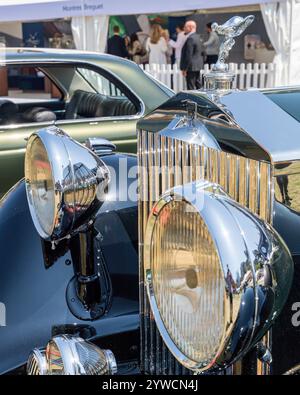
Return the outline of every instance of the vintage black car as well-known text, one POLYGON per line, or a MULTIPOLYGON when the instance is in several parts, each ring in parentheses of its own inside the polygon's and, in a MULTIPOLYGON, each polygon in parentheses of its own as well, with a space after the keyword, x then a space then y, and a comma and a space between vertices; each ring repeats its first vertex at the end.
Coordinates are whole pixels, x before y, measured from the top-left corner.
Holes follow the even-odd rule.
POLYGON ((55 125, 33 133, 28 140, 25 158, 25 177, 0 202, 0 373, 46 375, 92 375, 138 373, 147 374, 272 374, 295 373, 300 359, 299 327, 300 323, 299 275, 300 179, 300 88, 241 91, 231 90, 233 78, 224 61, 236 35, 241 34, 253 18, 234 17, 222 26, 214 25, 214 29, 225 36, 218 63, 206 74, 204 91, 180 92, 138 122, 138 156, 115 153, 113 144, 105 140, 89 139, 87 146, 80 145, 55 125))

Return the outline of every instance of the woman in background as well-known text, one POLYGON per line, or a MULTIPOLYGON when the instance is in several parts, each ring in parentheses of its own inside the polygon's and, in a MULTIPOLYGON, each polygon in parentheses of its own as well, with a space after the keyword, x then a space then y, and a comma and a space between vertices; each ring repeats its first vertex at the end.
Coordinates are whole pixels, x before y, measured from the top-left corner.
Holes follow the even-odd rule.
POLYGON ((173 49, 170 44, 170 35, 168 29, 164 29, 163 31, 162 29, 162 37, 166 40, 167 46, 167 50, 166 54, 167 64, 171 64, 172 62, 173 49))
POLYGON ((187 35, 185 35, 184 28, 184 24, 181 24, 176 26, 176 30, 177 36, 176 41, 172 40, 172 39, 169 41, 169 45, 173 48, 175 49, 175 63, 176 63, 178 67, 180 67, 181 53, 183 47, 187 38, 187 35))
POLYGON ((156 24, 154 24, 151 29, 150 36, 147 40, 146 45, 146 49, 149 54, 149 64, 166 64, 167 62, 166 54, 168 50, 167 42, 166 41, 162 36, 162 29, 160 25, 156 24))
POLYGON ((140 42, 136 33, 133 33, 130 37, 130 44, 128 48, 128 52, 130 56, 130 57, 135 63, 139 64, 141 63, 142 47, 141 43, 140 42))

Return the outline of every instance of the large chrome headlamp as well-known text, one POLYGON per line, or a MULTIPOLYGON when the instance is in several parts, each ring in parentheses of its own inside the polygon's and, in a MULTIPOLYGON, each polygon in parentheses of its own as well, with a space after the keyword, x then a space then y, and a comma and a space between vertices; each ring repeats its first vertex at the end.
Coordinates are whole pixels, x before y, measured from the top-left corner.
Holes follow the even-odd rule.
POLYGON ((177 359, 187 368, 197 371, 202 371, 213 367, 220 368, 227 366, 237 359, 262 337, 279 313, 283 305, 292 280, 293 268, 292 258, 285 244, 273 229, 236 202, 231 199, 216 185, 204 182, 199 182, 175 188, 162 196, 152 209, 146 229, 144 250, 145 278, 152 311, 161 334, 167 346, 177 359))
POLYGON ((39 131, 29 136, 25 157, 25 176, 27 197, 31 214, 36 228, 42 238, 55 240, 65 236, 82 224, 93 210, 99 206, 99 184, 102 190, 107 186, 109 179, 109 173, 107 167, 94 153, 71 138, 61 130, 53 126, 39 131))

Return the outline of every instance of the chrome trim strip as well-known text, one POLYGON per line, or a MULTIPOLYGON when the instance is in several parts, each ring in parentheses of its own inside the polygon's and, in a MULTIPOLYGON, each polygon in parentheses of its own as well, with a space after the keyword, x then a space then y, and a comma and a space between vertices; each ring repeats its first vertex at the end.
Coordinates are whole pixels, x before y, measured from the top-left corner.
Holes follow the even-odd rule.
POLYGON ((3 132, 8 131, 12 129, 17 129, 29 127, 33 127, 34 126, 37 130, 43 126, 48 126, 55 125, 59 126, 76 124, 81 123, 85 124, 86 123, 100 123, 110 121, 130 121, 139 120, 144 114, 139 115, 135 115, 129 115, 128 117, 124 116, 109 117, 85 118, 70 120, 59 120, 51 122, 29 123, 16 124, 6 125, 1 125, 0 128, 1 128, 0 133, 3 132))

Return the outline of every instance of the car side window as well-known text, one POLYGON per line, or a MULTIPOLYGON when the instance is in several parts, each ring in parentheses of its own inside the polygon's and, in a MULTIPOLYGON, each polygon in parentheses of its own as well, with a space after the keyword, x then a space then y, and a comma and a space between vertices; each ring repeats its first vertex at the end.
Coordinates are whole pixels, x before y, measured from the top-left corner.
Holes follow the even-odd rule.
POLYGON ((75 120, 89 120, 103 118, 127 118, 140 113, 142 106, 140 102, 133 93, 116 78, 107 71, 69 64, 40 64, 38 68, 30 65, 10 65, 6 67, 0 68, 0 129, 10 128, 13 124, 15 126, 39 123, 48 124, 58 121, 63 123, 75 120))
POLYGON ((3 127, 15 124, 25 124, 37 122, 51 122, 57 120, 57 115, 55 111, 60 105, 55 103, 61 103, 63 98, 63 94, 59 89, 45 73, 37 67, 14 65, 9 65, 0 69, 0 125, 3 127))
POLYGON ((65 119, 95 118, 126 117, 137 114, 140 110, 140 106, 136 98, 133 98, 131 92, 120 84, 120 82, 116 80, 106 72, 101 73, 93 69, 82 67, 76 67, 77 78, 81 79, 81 82, 76 83, 76 89, 71 89, 72 93, 69 102, 66 104, 65 119))
POLYGON ((90 83, 97 92, 103 95, 111 96, 116 97, 125 97, 126 95, 112 82, 106 78, 102 75, 94 71, 94 70, 82 68, 77 68, 78 72, 90 83))
POLYGON ((0 74, 0 99, 19 99, 18 101, 26 100, 39 101, 54 99, 62 99, 62 93, 58 88, 48 77, 43 71, 36 67, 28 66, 20 66, 10 65, 5 67, 1 67, 0 74))

